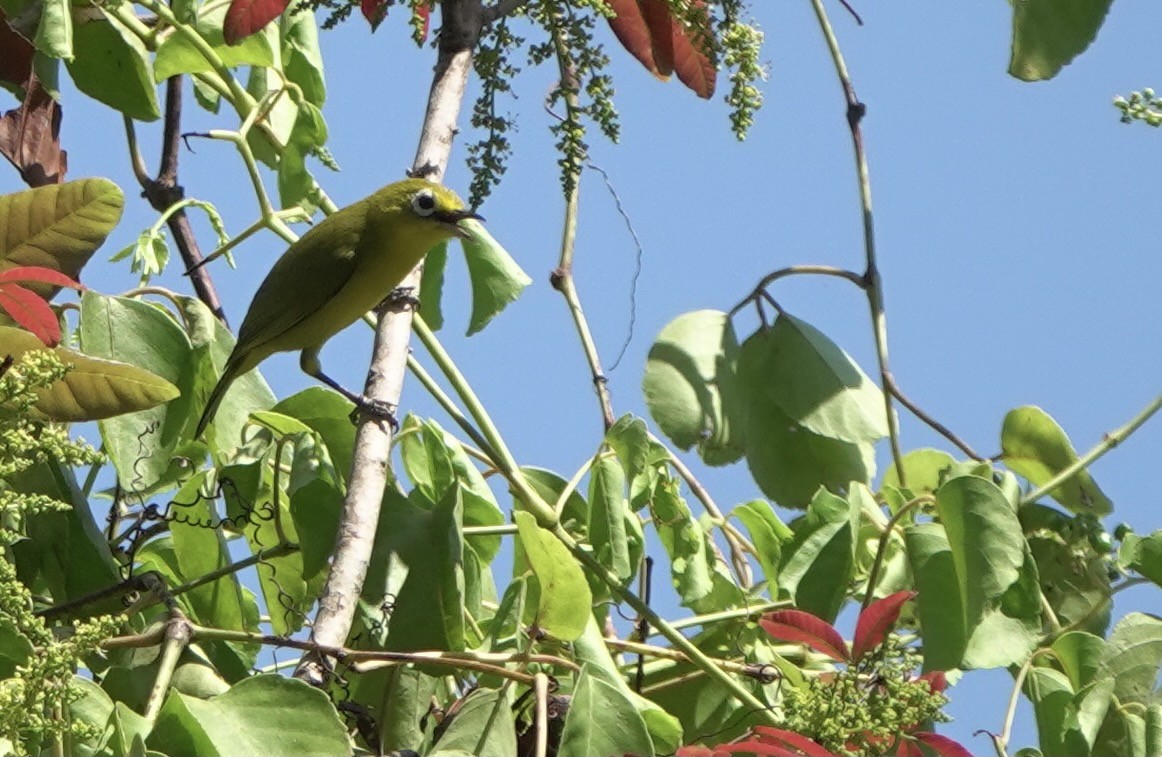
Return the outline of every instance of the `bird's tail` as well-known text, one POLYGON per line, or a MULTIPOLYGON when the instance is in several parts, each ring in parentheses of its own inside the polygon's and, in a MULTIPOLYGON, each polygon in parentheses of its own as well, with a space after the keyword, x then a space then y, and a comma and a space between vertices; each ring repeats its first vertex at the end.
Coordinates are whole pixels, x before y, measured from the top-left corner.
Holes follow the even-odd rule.
POLYGON ((197 427, 194 439, 201 438, 208 425, 213 419, 227 391, 238 374, 237 365, 234 361, 228 361, 221 377, 211 393, 197 427))

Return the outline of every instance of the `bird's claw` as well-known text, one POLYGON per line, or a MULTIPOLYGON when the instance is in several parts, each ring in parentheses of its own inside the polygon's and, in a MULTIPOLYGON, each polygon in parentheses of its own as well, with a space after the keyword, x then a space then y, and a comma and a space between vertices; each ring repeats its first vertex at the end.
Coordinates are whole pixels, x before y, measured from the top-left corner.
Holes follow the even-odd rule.
POLYGON ((408 308, 415 309, 419 307, 420 303, 419 298, 415 296, 415 286, 403 286, 394 289, 382 300, 377 309, 382 310, 388 310, 398 308, 408 308))
POLYGON ((391 428, 393 434, 399 431, 399 424, 395 416, 396 405, 382 400, 378 400, 365 397, 360 397, 349 417, 353 424, 358 424, 363 414, 377 421, 386 421, 391 428))

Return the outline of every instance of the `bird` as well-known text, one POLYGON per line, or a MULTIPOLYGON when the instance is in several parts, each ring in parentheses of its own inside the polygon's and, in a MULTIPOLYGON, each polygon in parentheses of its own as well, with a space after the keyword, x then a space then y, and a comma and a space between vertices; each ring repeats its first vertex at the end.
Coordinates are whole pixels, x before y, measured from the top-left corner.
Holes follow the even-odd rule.
POLYGON ((259 286, 238 331, 237 340, 198 423, 195 438, 201 438, 233 381, 275 353, 299 350, 301 370, 341 393, 361 410, 392 421, 391 409, 344 388, 322 371, 319 354, 324 343, 384 300, 435 245, 455 236, 468 236, 458 223, 466 219, 483 220, 450 189, 421 178, 411 178, 386 185, 369 196, 334 213, 309 230, 280 257, 259 286))

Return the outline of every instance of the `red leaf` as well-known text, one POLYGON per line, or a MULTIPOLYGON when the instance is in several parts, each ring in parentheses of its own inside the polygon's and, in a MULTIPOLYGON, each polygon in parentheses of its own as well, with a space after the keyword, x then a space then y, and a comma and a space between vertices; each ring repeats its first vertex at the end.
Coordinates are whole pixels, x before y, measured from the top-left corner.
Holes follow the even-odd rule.
POLYGON ((763 757, 800 757, 799 753, 774 744, 767 744, 754 739, 730 744, 721 745, 719 749, 728 753, 742 752, 763 757))
POLYGON ((34 334, 47 346, 52 347, 60 342, 61 334, 57 315, 43 298, 28 290, 13 283, 2 283, 0 287, 0 307, 9 314, 16 323, 34 334))
POLYGON ((722 757, 729 753, 699 745, 687 745, 679 748, 673 757, 722 757))
POLYGON ((810 757, 834 757, 834 755, 816 742, 792 731, 763 726, 755 726, 753 732, 756 738, 763 743, 773 743, 781 745, 793 750, 794 754, 810 757))
POLYGON ((941 757, 972 757, 972 753, 956 741, 938 734, 929 732, 921 732, 913 734, 916 739, 932 750, 941 757))
POLYGON ((687 30, 676 18, 671 20, 673 68, 679 80, 701 98, 708 99, 713 96, 716 86, 716 69, 710 58, 713 40, 709 13, 703 0, 694 0, 694 6, 701 17, 698 25, 687 30))
POLYGON ((906 738, 900 738, 897 743, 895 757, 924 757, 924 753, 916 742, 906 738))
POLYGON ((386 17, 388 8, 388 0, 361 0, 360 6, 362 14, 369 24, 371 29, 373 33, 386 17))
POLYGON ((609 0, 609 5, 616 15, 608 20, 614 34, 625 49, 641 62, 645 68, 656 76, 664 77, 659 71, 654 59, 652 38, 637 0, 609 0))
POLYGON ((14 85, 22 87, 28 80, 32 72, 32 62, 35 50, 31 42, 12 29, 7 22, 5 12, 0 7, 0 79, 14 85))
POLYGON ((804 643, 819 652, 839 661, 849 660, 846 645, 841 636, 834 627, 810 613, 798 610, 781 610, 768 613, 762 616, 759 623, 771 636, 779 640, 804 643))
POLYGON ((19 266, 0 271, 0 282, 20 282, 31 281, 51 284, 55 286, 81 290, 85 287, 63 273, 49 268, 38 266, 19 266))
POLYGON ((668 5, 664 0, 637 0, 651 43, 653 60, 659 76, 667 77, 674 71, 674 21, 668 5))
POLYGON ((930 671, 920 676, 920 680, 924 680, 928 682, 931 690, 935 693, 943 693, 947 688, 947 679, 944 671, 930 671))
POLYGON ((902 606, 916 595, 914 591, 901 591, 874 602, 861 612, 857 624, 853 644, 852 658, 856 661, 860 660, 870 651, 879 646, 898 619, 902 606))
POLYGON ((289 0, 232 0, 226 15, 223 29, 225 41, 232 45, 260 30, 277 17, 289 6, 289 0))

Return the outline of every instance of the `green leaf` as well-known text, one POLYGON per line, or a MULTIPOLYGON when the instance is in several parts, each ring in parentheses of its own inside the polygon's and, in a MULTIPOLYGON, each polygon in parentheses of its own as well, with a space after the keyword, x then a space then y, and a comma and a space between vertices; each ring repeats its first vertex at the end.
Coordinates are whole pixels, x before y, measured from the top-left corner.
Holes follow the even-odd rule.
POLYGON ((940 524, 924 523, 908 527, 905 531, 905 544, 916 586, 919 618, 924 640, 923 649, 925 671, 951 670, 960 664, 967 646, 967 633, 963 598, 947 536, 940 524))
POLYGON ((605 440, 621 462, 629 487, 630 510, 636 511, 646 506, 657 482, 659 465, 668 464, 670 455, 664 447, 651 439, 645 420, 631 415, 626 415, 616 421, 606 434, 605 440))
MULTIPOLYGON (((1035 486, 1040 486, 1077 461, 1078 457, 1064 430, 1044 411, 1034 406, 1025 406, 1011 411, 1006 415, 1001 434, 1001 444, 1005 465, 1027 479, 1035 486)), ((1112 512, 1113 506, 1086 470, 1082 470, 1049 492, 1050 496, 1074 513, 1090 513, 1102 517, 1112 512)))
POLYGON ((581 635, 592 612, 592 597, 584 572, 566 547, 550 532, 538 526, 534 517, 528 513, 519 511, 513 514, 518 527, 520 544, 539 585, 537 625, 550 635, 562 641, 572 641, 581 635))
POLYGON ((109 696, 97 683, 90 679, 74 676, 70 682, 69 687, 76 698, 68 703, 68 720, 80 726, 89 726, 84 730, 78 729, 81 739, 74 736, 73 747, 80 753, 97 753, 103 748, 106 736, 104 729, 114 711, 114 704, 109 696))
POLYGON ((1156 530, 1146 537, 1142 537, 1135 534, 1126 535, 1118 552, 1118 562, 1122 567, 1136 571, 1156 584, 1162 587, 1162 530, 1156 530))
POLYGON ((298 489, 291 495, 290 510, 298 534, 303 563, 303 577, 308 580, 317 576, 326 566, 334 551, 339 522, 339 517, 344 501, 343 494, 330 482, 317 478, 298 489))
POLYGON ((100 429, 104 445, 124 487, 134 492, 149 488, 167 476, 190 415, 190 388, 193 378, 190 339, 167 311, 148 303, 127 298, 102 296, 90 291, 82 296, 79 330, 82 347, 90 355, 116 360, 146 369, 179 387, 182 395, 166 405, 101 420, 100 429))
POLYGON ((589 538, 594 550, 594 557, 623 582, 628 581, 636 572, 636 565, 631 565, 626 528, 626 516, 628 512, 625 495, 625 478, 622 468, 617 459, 610 455, 600 455, 590 472, 590 485, 589 498, 591 505, 589 531, 589 538))
MULTIPOLYGON (((193 399, 185 406, 187 414, 185 428, 190 434, 200 417, 211 392, 216 385, 235 342, 234 336, 201 301, 193 297, 178 296, 177 301, 190 339, 192 376, 189 394, 193 399)), ((275 401, 274 394, 258 370, 252 370, 235 379, 226 393, 213 422, 202 437, 213 450, 232 450, 240 444, 243 428, 253 412, 269 408, 275 401)), ((344 413, 343 419, 348 429, 352 426, 344 413)), ((320 393, 334 394, 320 389, 320 393)))
POLYGON ((680 494, 677 481, 668 477, 660 481, 649 504, 653 523, 671 564, 671 579, 683 605, 700 614, 722 610, 743 600, 743 594, 733 582, 724 566, 717 558, 712 541, 700 522, 695 519, 688 505, 680 494))
POLYGON ((1079 690, 1096 680, 1106 642, 1101 637, 1081 631, 1069 631, 1053 641, 1052 648, 1056 662, 1063 668, 1075 690, 1079 690))
POLYGON ((1008 72, 1014 77, 1027 81, 1037 81, 1051 78, 1089 46, 1095 38, 1112 4, 1112 0, 1024 0, 1013 4, 1013 26, 1011 56, 1008 72))
POLYGON ((783 546, 783 561, 779 573, 780 589, 791 594, 797 607, 829 622, 835 619, 844 602, 854 569, 855 546, 859 523, 859 512, 847 500, 820 489, 811 501, 806 514, 792 523, 793 540, 783 546))
MULTIPOLYGON (((888 435, 883 394, 848 355, 822 333, 806 322, 788 315, 780 315, 770 329, 758 332, 746 340, 751 349, 749 371, 765 378, 765 392, 778 407, 799 426, 824 438, 856 444, 876 441, 888 435)), ((752 392, 755 388, 753 375, 750 379, 752 392)))
MULTIPOLYGON (((874 474, 874 450, 870 442, 853 443, 815 433, 802 426, 783 409, 783 405, 795 405, 800 402, 795 396, 804 392, 790 392, 787 397, 781 397, 774 375, 783 370, 771 362, 782 352, 778 342, 772 339, 775 329, 754 333, 742 346, 738 362, 738 381, 745 408, 747 462, 756 482, 766 495, 784 507, 805 508, 821 485, 834 492, 846 491, 852 481, 868 483, 874 474)), ((781 340, 795 344, 799 330, 793 327, 785 327, 778 332, 781 340)), ((836 398, 830 408, 840 413, 851 403, 836 398)), ((858 404, 865 395, 861 390, 850 393, 853 402, 858 404)), ((826 375, 826 369, 814 372, 826 375)))
MULTIPOLYGON (((178 397, 181 392, 172 383, 146 369, 120 362, 93 357, 58 346, 51 351, 70 369, 64 378, 49 387, 35 390, 39 399, 33 409, 44 419, 61 422, 77 422, 104 419, 155 407, 178 397)), ((29 332, 10 326, 0 326, 0 352, 17 359, 27 352, 45 349, 43 343, 29 332)))
MULTIPOLYGON (((408 749, 422 753, 426 737, 422 724, 431 711, 432 696, 436 694, 437 680, 414 669, 397 666, 386 670, 385 691, 373 700, 378 707, 386 702, 385 710, 378 719, 379 733, 381 750, 387 754, 408 749)), ((357 701, 367 701, 371 698, 360 694, 357 701)), ((366 673, 361 679, 367 678, 366 673)), ((363 680, 357 685, 362 686, 363 680)))
MULTIPOLYGON (((44 495, 73 506, 67 510, 24 514, 24 538, 12 545, 20 578, 25 585, 38 587, 40 593, 47 589, 54 604, 102 591, 122 580, 118 564, 113 558, 106 538, 94 519, 92 510, 76 478, 76 471, 52 459, 6 477, 7 486, 14 492, 44 495)), ((94 614, 115 613, 124 609, 117 596, 85 605, 85 612, 94 614)))
POLYGON ((437 331, 442 328, 444 321, 442 309, 442 297, 447 259, 447 242, 445 241, 430 249, 423 261, 419 295, 419 313, 432 331, 437 331))
MULTIPOLYGON (((463 509, 462 489, 453 486, 428 515, 411 512, 407 547, 401 546, 388 570, 398 574, 406 565, 406 576, 397 590, 389 583, 388 592, 396 595, 388 631, 387 648, 399 651, 430 649, 459 651, 465 648, 464 625, 465 586, 463 537, 461 529, 463 509)), ((381 524, 385 519, 396 529, 400 524, 386 511, 381 514, 381 524)))
MULTIPOLYGON (((205 2, 198 9, 196 27, 197 34, 210 44, 214 51, 228 68, 246 65, 261 67, 275 66, 274 54, 270 34, 266 31, 248 36, 236 45, 227 45, 223 38, 222 25, 229 2, 205 2)), ((187 36, 179 31, 166 37, 158 49, 154 66, 155 80, 159 82, 178 74, 206 73, 214 69, 187 36)), ((307 16, 311 14, 294 14, 307 16)))
POLYGON ((74 57, 65 63, 75 84, 80 91, 133 119, 144 121, 155 121, 160 115, 150 55, 144 44, 124 24, 107 12, 102 11, 103 18, 81 20, 74 29, 73 49, 74 57))
POLYGON ((17 626, 14 620, 10 618, 0 618, 0 678, 6 679, 12 676, 16 668, 25 664, 33 653, 33 646, 31 642, 17 626))
POLYGON ((151 722, 128 707, 122 702, 116 701, 108 723, 112 730, 109 743, 113 753, 113 757, 142 757, 146 756, 145 740, 148 736, 152 727, 151 722))
POLYGON ((1131 612, 1119 621, 1111 633, 1105 645, 1096 678, 1114 677, 1116 682, 1115 695, 1123 706, 1130 702, 1151 702, 1159 667, 1162 662, 1162 620, 1139 612, 1131 612))
POLYGON ((577 680, 561 737, 558 753, 564 755, 651 755, 656 753, 644 721, 634 704, 615 686, 596 676, 585 666, 577 680))
POLYGON ((729 315, 716 310, 702 310, 683 314, 666 325, 650 349, 643 381, 643 391, 650 414, 663 432, 675 445, 684 450, 696 447, 701 458, 709 465, 724 465, 738 460, 745 450, 744 425, 740 398, 735 386, 735 367, 739 350, 737 339, 729 315))
POLYGON ((278 164, 278 184, 280 203, 284 209, 298 205, 312 212, 315 207, 316 183, 306 166, 306 157, 312 150, 325 144, 328 136, 327 126, 319 108, 306 100, 299 104, 290 134, 278 164))
MULTIPOLYGON (((568 484, 567 480, 552 471, 531 466, 521 467, 522 473, 534 491, 548 503, 554 503, 558 500, 568 484)), ((565 501, 564 506, 560 510, 561 525, 571 534, 578 538, 585 538, 588 528, 590 506, 574 487, 565 501)))
POLYGON ((463 701, 447 729, 436 742, 429 756, 448 755, 517 755, 516 733, 511 701, 506 694, 507 688, 502 690, 479 688, 470 693, 463 701))
MULTIPOLYGON (((221 99, 220 93, 207 83, 197 77, 191 77, 196 102, 205 110, 216 115, 219 111, 221 99)), ((156 60, 155 62, 155 76, 156 74, 156 60)))
POLYGON ((314 14, 307 12, 283 13, 280 20, 283 68, 288 80, 299 86, 308 101, 318 107, 322 106, 326 97, 323 60, 318 40, 318 30, 314 14))
POLYGON ((965 623, 969 636, 962 667, 983 668, 1021 664, 1034 647, 1041 629, 1041 610, 1037 570, 1014 509, 997 486, 990 481, 973 476, 961 476, 945 483, 936 494, 936 508, 948 538, 961 594, 964 599, 965 623))
POLYGON ((1072 518, 1050 508, 1043 508, 1061 516, 1062 523, 1031 530, 1027 513, 1039 511, 1043 506, 1033 504, 1021 507, 1020 514, 1032 555, 1037 565, 1042 591, 1061 623, 1104 635, 1110 619, 1109 597, 1111 589, 1109 563, 1106 555, 1095 551, 1085 533, 1072 518))
POLYGON ((746 528, 758 553, 757 558, 768 584, 768 592, 772 598, 777 598, 779 591, 779 570, 784 546, 793 540, 793 532, 778 517, 771 506, 764 500, 754 500, 748 503, 734 507, 730 515, 739 519, 746 528))
POLYGON ((1029 672, 1024 685, 1024 692, 1033 705, 1040 745, 1043 753, 1051 757, 1078 754, 1088 754, 1089 747, 1077 726, 1075 704, 1075 693, 1065 675, 1054 669, 1043 667, 1033 667, 1029 672))
POLYGON ((482 224, 472 219, 459 222, 459 227, 469 235, 460 240, 465 253, 472 289, 472 313, 467 333, 469 337, 480 331, 527 287, 532 281, 503 247, 493 238, 482 224))
POLYGON ((34 42, 36 49, 51 58, 71 60, 73 56, 73 38, 72 5, 68 0, 45 0, 34 42))
MULTIPOLYGON (((908 490, 914 493, 935 492, 948 476, 956 462, 955 458, 945 452, 934 449, 917 449, 904 455, 902 462, 908 490)), ((884 473, 882 485, 899 488, 904 488, 894 461, 884 473)))
POLYGON ((642 696, 631 689, 621 671, 611 655, 596 619, 591 616, 582 635, 573 642, 574 660, 583 666, 583 671, 594 679, 613 687, 620 695, 630 701, 643 719, 654 749, 650 754, 673 754, 682 743, 683 728, 679 720, 655 702, 642 696))
MULTIPOLYGON (((124 207, 124 197, 117 185, 106 179, 92 178, 28 190, 0 197, 0 271, 21 266, 39 266, 58 271, 74 279, 79 279, 82 268, 118 223, 124 207)), ((24 286, 49 300, 60 289, 49 284, 29 282, 24 286)))
POLYGON ((1146 751, 1147 737, 1147 720, 1135 712, 1110 707, 1098 733, 1094 737, 1091 755, 1146 755, 1151 753, 1146 751))
POLYGON ((147 743, 150 748, 169 754, 195 754, 206 757, 247 754, 255 757, 316 754, 321 755, 348 755, 352 753, 345 728, 326 694, 300 681, 276 675, 257 675, 240 681, 224 694, 203 700, 172 691, 163 706, 147 743))

